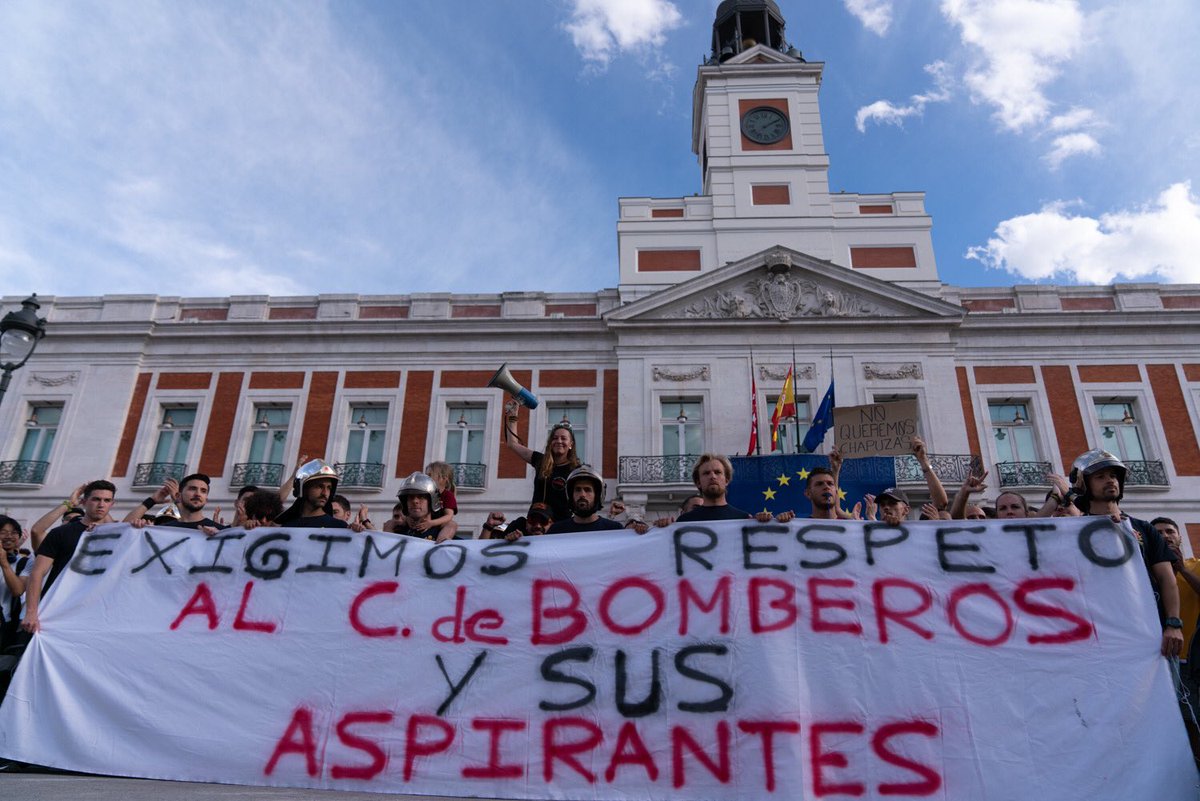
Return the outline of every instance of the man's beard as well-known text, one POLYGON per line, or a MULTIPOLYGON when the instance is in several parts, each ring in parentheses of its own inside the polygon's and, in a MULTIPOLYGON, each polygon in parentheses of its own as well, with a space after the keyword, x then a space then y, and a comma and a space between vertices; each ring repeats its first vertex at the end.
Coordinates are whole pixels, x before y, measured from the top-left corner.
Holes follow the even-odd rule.
POLYGON ((718 484, 711 484, 706 486, 702 492, 705 498, 710 499, 718 499, 722 497, 727 493, 724 487, 718 484))
POLYGON ((179 503, 180 508, 189 513, 193 513, 200 512, 204 507, 205 503, 193 504, 182 499, 179 503))
POLYGON ((592 513, 593 507, 593 501, 581 499, 575 501, 573 505, 573 509, 576 515, 580 517, 587 517, 592 513))

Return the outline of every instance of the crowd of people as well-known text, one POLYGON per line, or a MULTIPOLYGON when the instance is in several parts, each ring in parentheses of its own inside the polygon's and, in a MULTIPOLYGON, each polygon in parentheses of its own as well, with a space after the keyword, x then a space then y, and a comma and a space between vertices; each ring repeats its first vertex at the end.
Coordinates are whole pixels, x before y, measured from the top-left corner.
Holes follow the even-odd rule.
MULTIPOLYGON (((600 474, 577 457, 572 427, 562 423, 552 429, 541 452, 526 447, 508 430, 505 444, 534 470, 533 493, 525 513, 511 520, 500 510, 490 512, 478 533, 459 525, 453 466, 436 461, 402 479, 391 516, 376 528, 367 509, 338 493, 339 472, 324 460, 303 457, 278 488, 243 487, 238 493, 229 523, 217 509, 207 512, 211 478, 200 473, 169 480, 125 515, 123 521, 137 527, 154 525, 189 528, 210 536, 229 527, 346 528, 356 532, 376 530, 440 542, 454 538, 503 539, 625 529, 641 534, 679 522, 750 520, 787 523, 796 516, 794 511, 751 514, 727 502, 735 471, 728 457, 710 452, 699 456, 690 475, 697 491, 684 499, 677 514, 650 518, 627 509, 622 498, 614 497, 604 511, 607 486, 600 474)), ((1180 525, 1164 516, 1146 522, 1121 511, 1127 469, 1116 456, 1099 449, 1078 457, 1069 476, 1047 475, 1051 489, 1036 507, 1019 493, 1002 491, 991 505, 975 500, 986 488, 987 471, 973 471, 950 499, 931 464, 923 442, 914 437, 913 452, 925 478, 930 500, 914 513, 904 489, 890 487, 846 509, 839 500, 839 476, 843 459, 835 448, 829 455, 829 466, 809 470, 802 492, 811 505, 810 518, 877 521, 895 527, 912 518, 972 520, 1105 515, 1136 537, 1155 598, 1162 627, 1161 653, 1182 665, 1178 680, 1184 700, 1200 685, 1200 659, 1186 660, 1200 614, 1200 560, 1183 558, 1180 525)), ((115 484, 102 479, 79 486, 26 530, 14 519, 0 515, 3 581, 0 591, 0 698, 21 651, 40 627, 41 599, 69 562, 83 535, 100 524, 114 522, 115 484)))

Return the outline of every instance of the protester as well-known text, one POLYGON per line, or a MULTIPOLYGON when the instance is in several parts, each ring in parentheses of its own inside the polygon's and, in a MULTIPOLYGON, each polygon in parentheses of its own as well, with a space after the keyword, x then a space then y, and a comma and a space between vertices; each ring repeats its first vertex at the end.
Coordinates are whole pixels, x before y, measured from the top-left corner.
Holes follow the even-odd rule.
POLYGON ((452 539, 457 529, 457 524, 453 519, 447 526, 436 526, 430 525, 434 515, 441 511, 437 486, 433 479, 424 473, 414 472, 402 481, 398 493, 398 502, 403 512, 403 518, 393 529, 393 533, 441 542, 452 539))
POLYGON ((1083 454, 1075 460, 1070 478, 1073 489, 1077 495, 1077 503, 1086 515, 1105 515, 1134 535, 1141 546, 1141 553, 1152 587, 1157 589, 1156 594, 1160 622, 1163 627, 1161 651, 1165 657, 1178 657, 1182 651, 1183 639, 1179 593, 1172 565, 1172 556, 1161 533, 1147 521, 1128 516, 1120 510, 1119 502, 1123 497, 1127 468, 1115 455, 1101 449, 1093 449, 1083 454))
POLYGON ((349 528, 357 533, 367 530, 373 530, 374 526, 370 520, 368 507, 364 504, 360 504, 357 514, 353 511, 351 502, 345 495, 335 494, 332 499, 333 515, 346 523, 349 528))
POLYGON ((15 519, 0 514, 0 571, 4 579, 0 586, 0 651, 15 640, 21 618, 22 598, 26 589, 26 581, 33 569, 34 557, 20 555, 20 547, 23 537, 21 526, 15 519))
POLYGON ((282 526, 296 528, 348 528, 347 523, 333 516, 332 497, 336 492, 339 476, 334 468, 321 459, 314 459, 301 466, 295 473, 292 492, 296 499, 293 504, 275 519, 282 526))
MULTIPOLYGON (((685 497, 680 506, 679 513, 681 515, 689 512, 703 503, 703 496, 698 493, 695 493, 685 497)), ((676 522, 678 518, 674 516, 666 515, 653 520, 652 527, 666 527, 676 522)))
POLYGON ((83 516, 52 529, 38 549, 33 569, 26 583, 26 608, 21 628, 30 633, 36 633, 39 629, 39 604, 43 593, 48 591, 62 571, 69 563, 84 532, 106 521, 115 499, 116 486, 106 480, 99 480, 88 483, 83 489, 83 516))
POLYGON ((154 525, 189 528, 211 536, 228 527, 219 521, 205 516, 203 512, 206 505, 212 480, 202 472, 187 475, 179 482, 169 478, 154 494, 146 498, 125 517, 125 522, 141 526, 143 510, 150 510, 156 505, 173 502, 178 506, 174 515, 158 515, 154 521, 154 525))
POLYGON ((247 530, 251 530, 258 527, 273 527, 279 525, 274 521, 283 513, 283 506, 277 492, 270 490, 261 490, 257 489, 241 498, 242 508, 242 521, 241 526, 247 530))
POLYGON ((599 474, 588 465, 581 465, 569 474, 566 484, 566 489, 572 503, 571 516, 568 520, 557 520, 550 527, 546 534, 557 534, 624 529, 621 524, 599 515, 605 492, 605 483, 599 474))
POLYGON ((245 519, 245 514, 244 503, 246 498, 260 489, 254 485, 245 485, 238 491, 235 501, 235 511, 231 526, 236 527, 240 527, 245 519))
POLYGON ((728 458, 723 455, 709 452, 701 455, 692 469, 692 477, 701 498, 700 505, 678 516, 675 522, 699 522, 719 520, 744 520, 752 517, 749 513, 728 504, 727 497, 727 489, 733 478, 733 467, 728 458))
POLYGON ((881 521, 892 526, 900 526, 907 517, 911 509, 906 493, 897 487, 887 488, 872 499, 877 503, 881 521))
POLYGON ((30 527, 30 545, 35 552, 43 541, 47 533, 56 523, 61 524, 82 516, 83 512, 81 505, 86 484, 81 484, 76 488, 62 501, 55 507, 40 518, 30 527))
POLYGON ((556 425, 550 431, 543 451, 534 451, 519 442, 514 428, 516 416, 506 416, 504 442, 508 448, 535 469, 534 488, 531 503, 546 503, 556 521, 570 518, 572 513, 566 485, 567 478, 581 463, 576 453, 576 446, 574 434, 569 423, 564 422, 556 425))
POLYGON ((454 521, 458 511, 458 507, 455 493, 454 468, 447 462, 436 461, 427 465, 424 472, 435 482, 442 512, 428 523, 427 527, 444 527, 454 521))

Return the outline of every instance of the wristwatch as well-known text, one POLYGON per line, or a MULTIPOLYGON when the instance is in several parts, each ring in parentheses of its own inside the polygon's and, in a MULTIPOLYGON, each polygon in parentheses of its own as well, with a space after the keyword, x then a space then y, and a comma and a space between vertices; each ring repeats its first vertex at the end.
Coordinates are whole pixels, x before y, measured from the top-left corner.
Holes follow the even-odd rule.
POLYGON ((1167 628, 1182 629, 1183 625, 1182 621, 1177 617, 1169 617, 1164 620, 1164 624, 1167 628))

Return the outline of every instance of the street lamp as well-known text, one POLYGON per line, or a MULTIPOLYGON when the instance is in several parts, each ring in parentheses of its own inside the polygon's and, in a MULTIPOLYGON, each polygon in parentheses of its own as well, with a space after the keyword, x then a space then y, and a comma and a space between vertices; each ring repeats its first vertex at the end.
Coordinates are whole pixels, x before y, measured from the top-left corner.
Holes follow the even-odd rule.
POLYGON ((12 373, 23 366, 33 353, 39 340, 45 335, 46 319, 37 317, 36 311, 40 308, 36 293, 22 302, 21 310, 7 313, 0 322, 0 369, 4 370, 0 382, 0 403, 10 383, 12 373))

